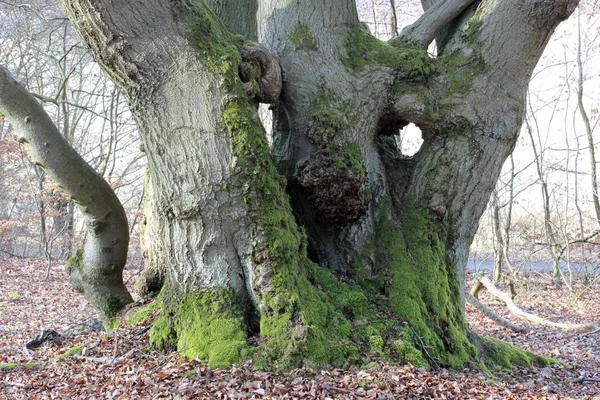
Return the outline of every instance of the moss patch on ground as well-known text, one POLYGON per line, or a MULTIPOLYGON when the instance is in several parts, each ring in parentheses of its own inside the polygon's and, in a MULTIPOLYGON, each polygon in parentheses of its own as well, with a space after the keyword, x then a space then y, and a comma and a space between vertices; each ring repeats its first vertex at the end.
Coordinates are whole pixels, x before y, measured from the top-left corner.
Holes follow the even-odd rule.
POLYGON ((77 345, 72 347, 63 353, 56 356, 49 360, 50 363, 53 362, 76 355, 77 354, 81 354, 82 351, 84 347, 84 345, 77 345))
POLYGON ((41 364, 37 363, 0 363, 0 370, 9 370, 21 368, 32 368, 37 366, 41 364))

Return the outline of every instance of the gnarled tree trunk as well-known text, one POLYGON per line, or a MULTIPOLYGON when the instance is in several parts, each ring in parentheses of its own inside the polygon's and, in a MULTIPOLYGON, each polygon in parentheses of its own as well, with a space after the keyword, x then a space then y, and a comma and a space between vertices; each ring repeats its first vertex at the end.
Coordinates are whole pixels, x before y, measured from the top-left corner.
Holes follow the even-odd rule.
MULTIPOLYGON (((150 335, 154 345, 173 345, 184 354, 208 360, 213 365, 227 365, 252 356, 260 366, 283 367, 305 362, 315 364, 358 362, 364 354, 403 358, 413 362, 462 366, 478 353, 464 321, 463 271, 476 227, 505 160, 514 148, 523 117, 527 81, 554 27, 571 13, 577 2, 465 1, 427 2, 425 15, 390 44, 378 41, 359 24, 354 0, 321 1, 259 0, 255 12, 240 13, 240 1, 208 1, 220 17, 237 19, 221 23, 204 2, 150 0, 136 5, 97 0, 62 0, 70 16, 97 58, 129 97, 149 161, 146 239, 150 276, 167 276, 160 299, 163 310, 150 335), (255 25, 259 42, 280 60, 284 85, 274 106, 273 160, 253 103, 264 100, 277 74, 264 63, 241 59, 243 40, 225 30, 224 25, 252 37, 255 25), (423 131, 424 145, 413 157, 402 156, 393 137, 411 121, 423 131), (431 58, 424 49, 437 35, 440 53, 431 58), (249 346, 248 336, 259 336, 258 345, 249 346)), ((490 349, 488 340, 480 348, 490 349)))

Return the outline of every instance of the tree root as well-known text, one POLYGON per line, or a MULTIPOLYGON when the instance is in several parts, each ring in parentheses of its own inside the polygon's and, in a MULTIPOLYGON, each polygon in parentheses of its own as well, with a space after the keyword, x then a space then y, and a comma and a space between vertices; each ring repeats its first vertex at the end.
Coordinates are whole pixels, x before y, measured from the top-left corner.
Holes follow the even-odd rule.
POLYGON ((507 326, 505 323, 500 323, 498 318, 502 318, 504 321, 508 321, 501 317, 488 308, 484 306, 487 310, 485 311, 481 308, 476 303, 483 305, 475 296, 478 292, 482 285, 489 291, 492 296, 504 302, 508 310, 517 317, 532 323, 543 326, 561 330, 577 332, 588 333, 600 329, 599 324, 582 324, 560 323, 551 321, 534 314, 523 311, 514 303, 510 295, 498 289, 488 277, 480 277, 474 285, 479 290, 474 290, 475 295, 468 294, 467 299, 487 316, 501 325, 509 328, 515 330, 514 327, 507 326), (491 312, 496 315, 493 318, 491 312))

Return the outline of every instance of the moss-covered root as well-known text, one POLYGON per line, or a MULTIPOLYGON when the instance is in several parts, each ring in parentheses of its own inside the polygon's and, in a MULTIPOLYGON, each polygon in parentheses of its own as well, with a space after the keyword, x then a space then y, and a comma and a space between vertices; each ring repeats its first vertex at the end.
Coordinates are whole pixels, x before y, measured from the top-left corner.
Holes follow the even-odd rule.
POLYGON ((471 332, 469 336, 471 340, 477 347, 479 351, 480 364, 482 368, 491 370, 491 371, 504 368, 510 368, 516 365, 528 368, 534 366, 543 367, 558 364, 556 360, 544 357, 522 349, 498 339, 486 336, 479 336, 471 332))
POLYGON ((150 345, 156 348, 168 349, 175 347, 181 355, 191 358, 198 358, 208 363, 211 368, 229 367, 234 364, 239 364, 250 354, 247 342, 247 329, 244 317, 244 313, 236 296, 231 290, 224 288, 212 288, 198 293, 183 294, 170 291, 162 291, 161 296, 162 310, 155 322, 150 332, 150 345))
MULTIPOLYGON (((407 203, 403 209, 400 222, 395 217, 389 198, 381 204, 376 221, 376 232, 374 245, 377 268, 381 268, 389 274, 389 282, 378 282, 388 292, 389 306, 393 309, 398 318, 407 322, 412 338, 421 348, 425 347, 427 355, 441 365, 459 368, 467 364, 476 358, 476 348, 468 341, 465 318, 460 299, 460 287, 454 265, 446 257, 447 228, 425 211, 407 203)), ((375 277, 382 274, 378 271, 374 271, 375 277)))

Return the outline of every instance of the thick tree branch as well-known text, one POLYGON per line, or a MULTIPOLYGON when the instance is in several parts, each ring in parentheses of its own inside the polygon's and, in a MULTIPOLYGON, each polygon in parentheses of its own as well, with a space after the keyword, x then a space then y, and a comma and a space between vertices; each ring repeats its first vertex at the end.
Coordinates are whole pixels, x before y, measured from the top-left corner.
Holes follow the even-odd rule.
POLYGON ((402 30, 400 37, 407 41, 420 47, 426 49, 440 31, 470 5, 476 0, 452 0, 438 2, 427 8, 423 15, 414 23, 408 26, 402 30))
POLYGON ((132 300, 122 281, 122 271, 126 261, 129 238, 127 218, 124 210, 118 199, 110 187, 96 171, 92 169, 74 149, 67 143, 43 108, 27 90, 11 76, 6 69, 0 66, 0 108, 19 135, 19 141, 23 144, 32 160, 49 174, 67 194, 71 196, 79 206, 86 220, 88 232, 82 259, 70 272, 72 284, 76 290, 80 291, 105 320, 113 316, 123 307, 132 300))

